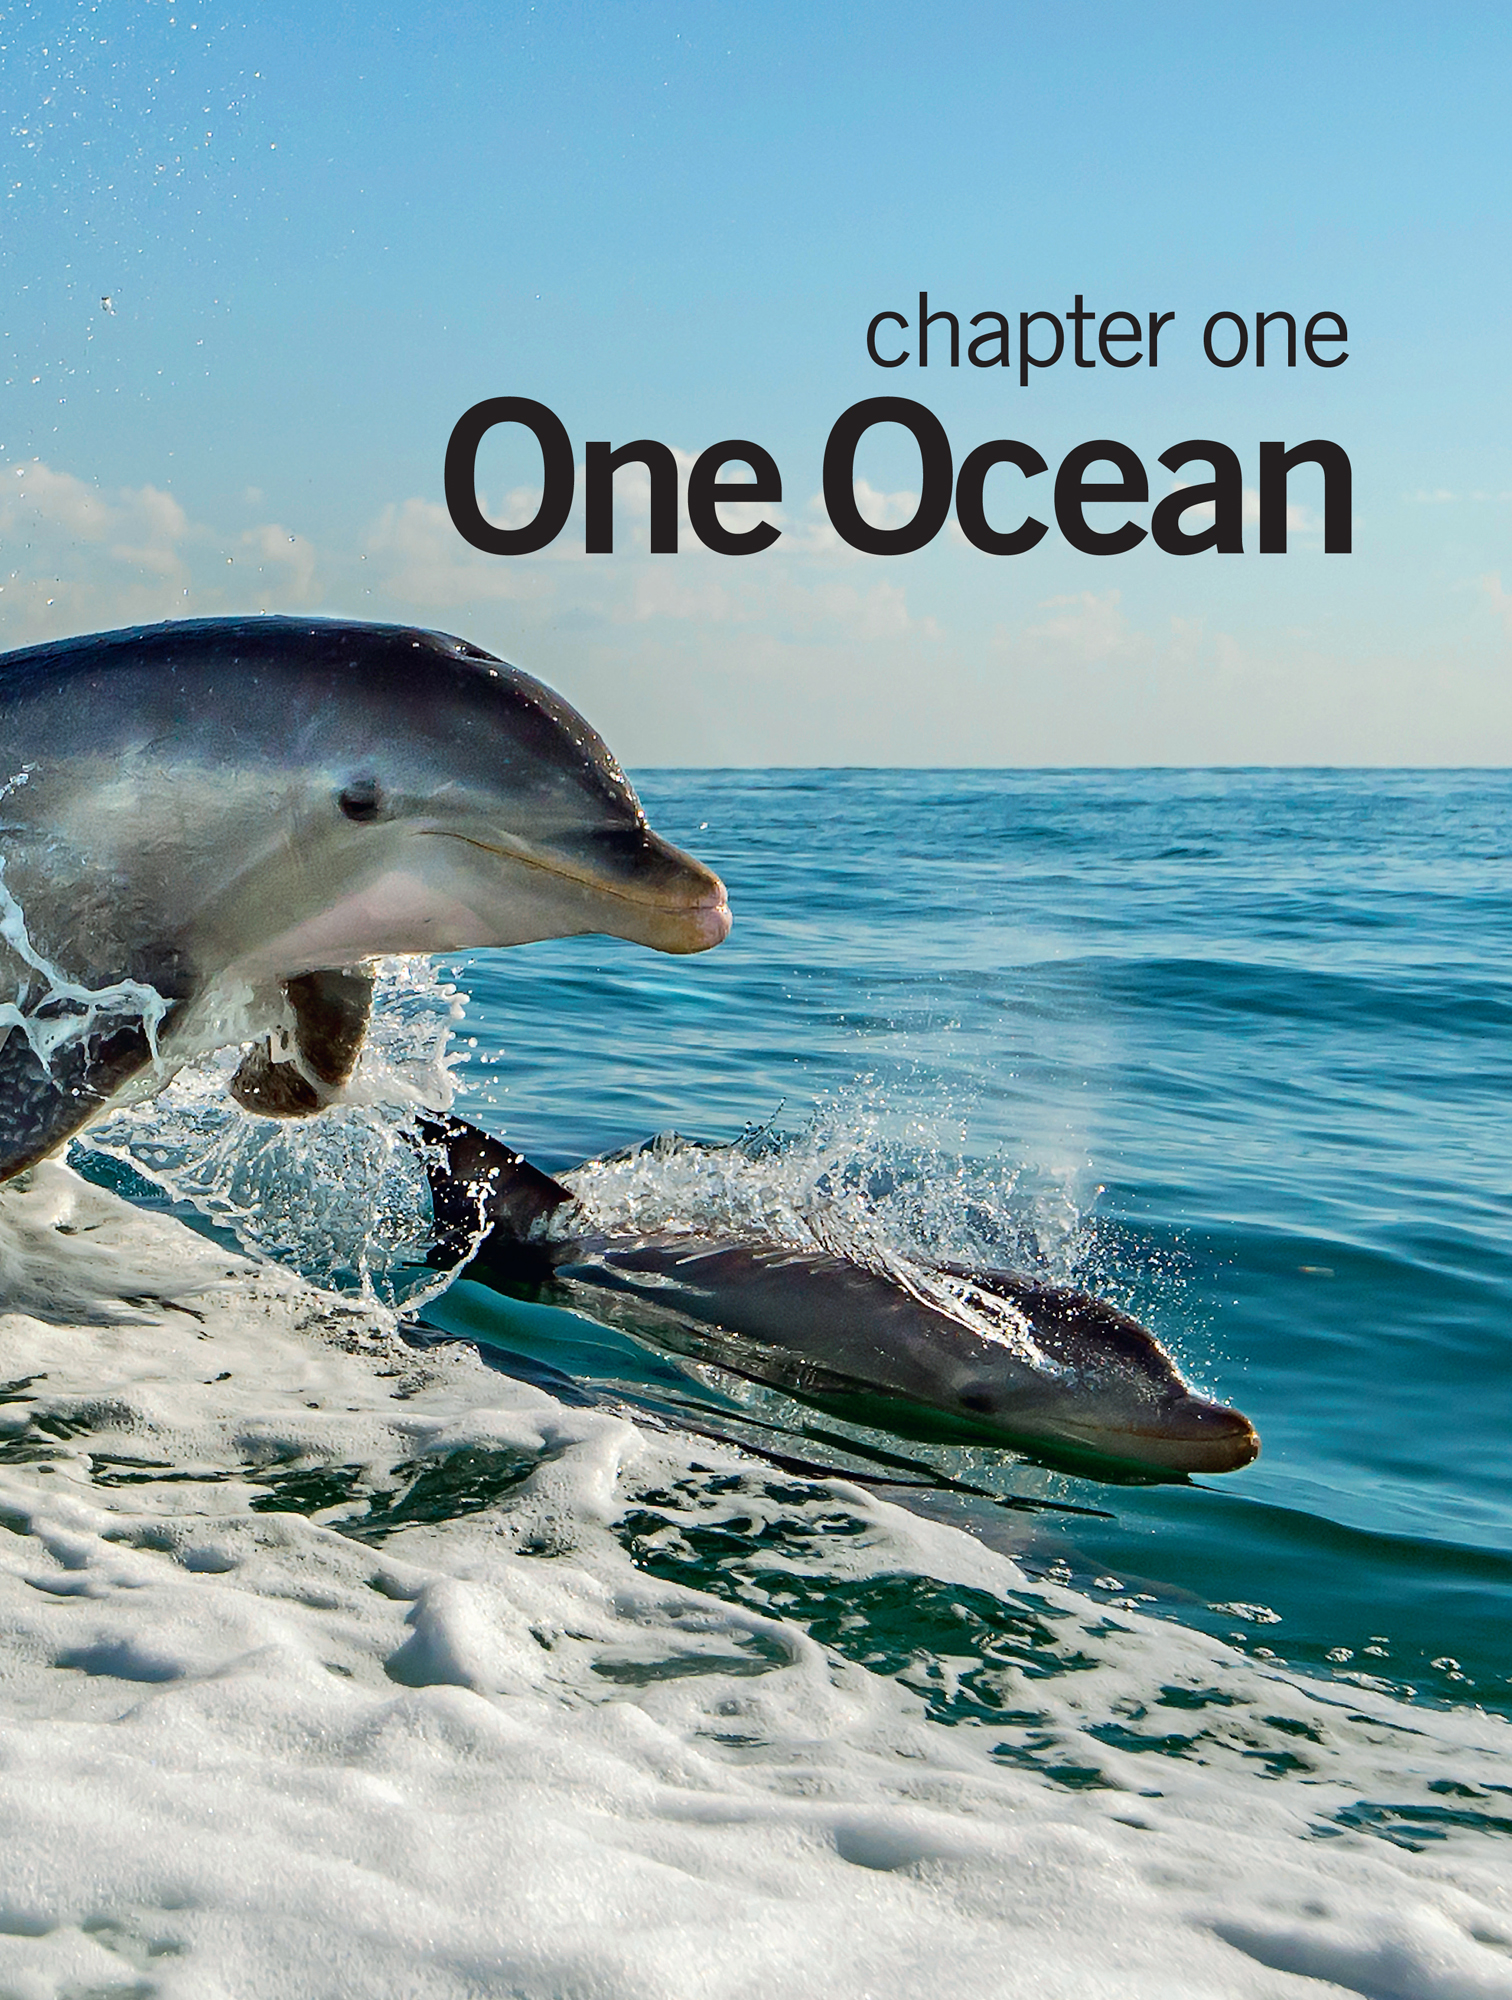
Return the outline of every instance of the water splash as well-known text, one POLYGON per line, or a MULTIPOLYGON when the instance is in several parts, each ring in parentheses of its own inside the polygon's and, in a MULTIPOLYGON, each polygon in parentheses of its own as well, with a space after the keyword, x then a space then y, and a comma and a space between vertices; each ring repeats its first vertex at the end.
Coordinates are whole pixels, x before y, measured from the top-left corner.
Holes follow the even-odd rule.
POLYGON ((865 1077, 850 1089, 827 1093, 796 1133, 750 1126, 732 1146, 713 1146, 667 1131, 645 1146, 604 1156, 562 1174, 589 1221, 604 1229, 718 1231, 762 1236, 800 1248, 829 1247, 864 1261, 897 1253, 925 1261, 1011 1266, 1063 1283, 1075 1283, 1103 1245, 1091 1212, 1100 1188, 1087 1193, 1074 1171, 1038 1169, 1002 1158, 976 1159, 964 1151, 965 1129, 950 1106, 924 1111, 894 1089, 865 1077))
POLYGON ((732 1146, 709 1146, 668 1131, 640 1149, 595 1160, 560 1176, 576 1197, 576 1209, 559 1217, 558 1228, 641 1233, 727 1234, 837 1255, 877 1274, 1037 1368, 1058 1372, 1033 1341, 1024 1314, 994 1293, 940 1265, 1031 1270, 1068 1284, 1099 1240, 1068 1176, 1040 1177, 1022 1166, 974 1161, 941 1143, 933 1120, 914 1113, 899 1135, 894 1105, 876 1086, 864 1085, 824 1101, 797 1135, 779 1136, 768 1127, 750 1130, 732 1146))
POLYGON ((274 1120, 245 1112, 228 1093, 242 1050, 229 1048, 186 1065, 152 1101, 117 1110, 87 1132, 86 1145, 126 1164, 233 1234, 247 1254, 291 1265, 326 1290, 355 1291, 378 1307, 414 1306, 448 1280, 424 1265, 431 1242, 431 1210, 424 1158, 413 1119, 418 1108, 446 1109, 453 1096, 451 1037, 464 1000, 424 959, 391 959, 378 966, 372 1022, 359 1068, 341 1103, 308 1120, 274 1120))
MULTIPOLYGON (((24 912, 4 881, 5 856, 0 853, 0 940, 41 983, 41 991, 34 996, 30 979, 18 982, 16 999, 0 1002, 0 1030, 19 1030, 48 1074, 57 1051, 91 1036, 102 1019, 135 1018, 143 1022, 154 1064, 160 1063, 157 1034, 173 1003, 150 984, 125 978, 100 987, 89 987, 70 977, 37 949, 29 935, 24 912)), ((27 771, 0 788, 1 800, 30 775, 27 771)))
MULTIPOLYGON (((840 1256, 881 1276, 1036 1368, 1054 1371, 1017 1308, 942 1264, 1029 1271, 1061 1283, 1084 1282, 1103 1245, 1076 1175, 972 1158, 962 1150, 966 1130, 948 1104, 921 1111, 915 1099, 870 1078, 823 1098, 796 1134, 751 1126, 734 1145, 711 1145, 668 1132, 639 1148, 593 1160, 562 1175, 576 1200, 562 1227, 628 1234, 724 1234, 840 1256)), ((424 1262, 433 1244, 431 1203, 416 1110, 450 1108, 461 1052, 451 1044, 464 1005, 455 987, 425 960, 394 959, 379 968, 371 1027, 359 1069, 338 1104, 310 1120, 272 1120, 242 1111, 228 1091, 242 1051, 232 1047, 185 1066, 152 1101, 119 1109, 90 1130, 86 1144, 128 1165, 233 1233, 246 1252, 292 1266, 323 1288, 358 1293, 377 1306, 414 1311, 448 1282, 424 1262)))

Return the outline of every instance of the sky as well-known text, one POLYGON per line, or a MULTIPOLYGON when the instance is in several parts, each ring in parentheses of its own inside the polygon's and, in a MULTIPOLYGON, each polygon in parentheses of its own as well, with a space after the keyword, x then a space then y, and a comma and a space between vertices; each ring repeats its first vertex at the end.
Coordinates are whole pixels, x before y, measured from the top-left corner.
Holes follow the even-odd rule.
MULTIPOLYGON (((1505 8, 918 5, 299 5, 283 0, 21 0, 0 14, 0 646, 171 617, 268 610, 414 623, 466 635, 559 687, 632 765, 1504 764, 1512 761, 1512 159, 1504 113, 1512 24, 1505 8), (1025 555, 983 553, 952 522, 915 554, 866 555, 840 540, 820 498, 826 437, 853 403, 907 396, 941 420, 957 467, 978 444, 1021 439, 1050 467, 1033 488, 1001 466, 986 484, 988 518, 1007 529, 1031 506, 1052 530, 1025 555), (1071 447, 1099 437, 1127 444, 1150 472, 1150 505, 1092 508, 1094 524, 1140 523, 1176 481, 1158 455, 1186 438, 1224 441, 1241 460, 1244 553, 1086 555, 1056 530, 1049 487, 1071 447), (649 553, 644 480, 617 476, 614 553, 584 553, 584 444, 651 437, 673 448, 681 472, 720 439, 755 440, 782 471, 777 542, 743 558, 702 549, 683 514, 677 555, 649 553), (537 399, 567 426, 579 472, 574 512, 538 555, 484 555, 460 538, 443 504, 446 441, 465 409, 500 395, 537 399), (979 312, 1020 312, 1169 313, 1156 366, 1076 368, 950 368, 943 322, 926 366, 877 367, 866 350, 876 312, 916 313, 920 291, 963 323, 979 312), (1323 552, 1321 474, 1292 473, 1286 555, 1257 550, 1259 442, 1336 440, 1353 464, 1353 552, 1323 552), (1202 327, 1214 312, 1337 313, 1349 328, 1341 367, 1287 366, 1279 321, 1263 367, 1209 363, 1202 327)), ((853 466, 862 515, 893 527, 912 518, 923 474, 910 434, 888 424, 867 432, 853 466)), ((534 514, 543 472, 530 434, 501 426, 478 451, 477 490, 488 518, 510 526, 534 514)))

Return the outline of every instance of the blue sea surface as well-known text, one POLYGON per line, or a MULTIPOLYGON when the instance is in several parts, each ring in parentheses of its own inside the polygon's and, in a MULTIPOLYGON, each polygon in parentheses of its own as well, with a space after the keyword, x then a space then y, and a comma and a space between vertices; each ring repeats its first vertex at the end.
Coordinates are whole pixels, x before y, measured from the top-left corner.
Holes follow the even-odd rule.
MULTIPOLYGON (((671 960, 594 938, 457 961, 468 994, 459 1107, 551 1170, 669 1129, 721 1142, 762 1124, 795 1142, 821 1124, 832 1151, 853 1130, 864 1184, 890 1156, 901 1174, 993 1209, 1047 1269, 1128 1303, 1167 1343, 1192 1379, 1246 1411, 1264 1440, 1259 1463, 1239 1474, 1174 1486, 1106 1485, 975 1448, 936 1451, 929 1462, 1019 1508, 948 1489, 914 1499, 1040 1567, 1324 1674, 1364 1675, 1429 1699, 1512 1707, 1512 1478, 1504 1438, 1512 1412, 1512 1182, 1505 1111, 1512 1089, 1512 774, 1475 771, 781 771, 645 771, 637 781, 653 825, 722 872, 736 918, 728 944, 700 958, 671 960)), ((577 1381, 604 1374, 604 1354, 557 1314, 553 1366, 577 1381)), ((463 1280, 431 1314, 441 1326, 487 1334, 488 1294, 463 1280)), ((824 1461, 822 1426, 789 1446, 824 1461)))

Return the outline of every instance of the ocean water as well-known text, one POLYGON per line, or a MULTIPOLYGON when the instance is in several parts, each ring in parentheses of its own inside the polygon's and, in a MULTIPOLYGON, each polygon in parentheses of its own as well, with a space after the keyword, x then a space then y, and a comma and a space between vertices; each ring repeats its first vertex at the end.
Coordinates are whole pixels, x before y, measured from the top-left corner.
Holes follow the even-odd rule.
MULTIPOLYGON (((845 770, 639 774, 651 821, 722 871, 737 921, 727 945, 698 959, 671 962, 594 939, 547 945, 456 967, 469 994, 459 1106, 552 1171, 668 1127, 710 1141, 770 1122, 813 1165, 866 1179, 907 1164, 913 1241, 988 1206, 1011 1244, 1058 1276, 1118 1297, 1159 1333, 1193 1379, 1251 1416, 1264 1448, 1251 1470, 1182 1487, 1106 1487, 971 1452, 934 1456, 972 1481, 1100 1512, 1013 1516, 1028 1559, 1149 1594, 1162 1611, 1321 1672, 1366 1673, 1434 1700, 1512 1703, 1512 1457, 1506 1449, 1512 1352, 1512 779, 1503 773, 1379 771, 937 772, 845 770)), ((978 1532, 1003 1534, 1003 1510, 959 1499, 937 1505, 978 1532)), ((559 1365, 592 1380, 567 1345, 559 1365)))
POLYGON ((222 1056, 104 1127, 0 1203, 0 1898, 0 1994, 166 2000, 363 1994, 585 2000, 1173 1995, 1199 2000, 1512 2000, 1512 1685, 1505 1139, 1512 777, 1479 772, 640 773, 650 819, 726 876, 737 926, 718 952, 675 961, 595 938, 384 972, 375 1029, 350 1108, 285 1127, 228 1108, 222 1056), (1075 1476, 1023 1454, 878 1428, 876 1412, 814 1405, 424 1265, 426 1191, 401 1121, 450 1079, 458 1109, 625 1217, 775 1215, 910 1255, 981 1252, 1114 1297, 1158 1332, 1192 1380, 1251 1416, 1264 1450, 1243 1473, 1160 1484, 1075 1476), (587 1165, 669 1131, 697 1141, 587 1165))

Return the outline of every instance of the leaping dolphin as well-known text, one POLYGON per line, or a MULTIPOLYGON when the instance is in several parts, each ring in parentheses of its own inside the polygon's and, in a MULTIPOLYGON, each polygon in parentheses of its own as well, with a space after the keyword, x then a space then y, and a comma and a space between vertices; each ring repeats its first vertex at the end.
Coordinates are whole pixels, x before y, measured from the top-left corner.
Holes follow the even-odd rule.
POLYGON ((585 1217, 571 1188, 546 1175, 501 1142, 456 1118, 422 1119, 440 1264, 472 1257, 462 1274, 516 1296, 564 1307, 755 1380, 812 1398, 843 1398, 856 1409, 869 1397, 889 1429, 910 1406, 943 1415, 961 1436, 1021 1446, 1073 1467, 1117 1466, 1160 1475, 1235 1471, 1257 1457, 1259 1438, 1243 1414, 1193 1392, 1158 1339, 1129 1315, 1085 1292, 996 1270, 945 1263, 916 1269, 878 1270, 831 1251, 749 1236, 688 1231, 608 1232, 585 1217))
POLYGON ((279 1115, 306 1115, 332 1100, 355 1068, 370 1012, 370 958, 498 946, 598 931, 678 954, 718 945, 731 921, 719 878, 653 832, 631 786, 601 738, 570 706, 530 676, 463 640, 405 627, 262 617, 186 621, 55 642, 0 656, 0 1182, 54 1149, 113 1098, 155 1089, 182 1062, 216 1047, 265 1038, 238 1070, 232 1090, 250 1108, 279 1115))

